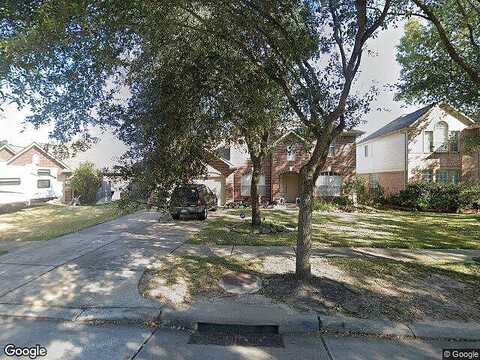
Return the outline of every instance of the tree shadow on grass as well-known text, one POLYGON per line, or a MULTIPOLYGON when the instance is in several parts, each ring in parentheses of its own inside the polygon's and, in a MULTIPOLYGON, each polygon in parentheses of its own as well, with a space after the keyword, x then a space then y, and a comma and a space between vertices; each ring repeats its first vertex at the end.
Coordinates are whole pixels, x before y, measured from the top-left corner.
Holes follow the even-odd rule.
MULTIPOLYGON (((265 272, 265 269, 252 268, 234 257, 206 257, 190 255, 186 257, 193 269, 195 262, 222 269, 209 277, 213 281, 209 286, 215 286, 222 273, 227 271, 244 272, 259 276, 263 282, 263 287, 258 294, 289 305, 300 310, 311 310, 330 315, 340 314, 367 319, 387 319, 396 321, 435 320, 480 321, 480 302, 478 298, 478 289, 480 285, 480 265, 473 264, 429 265, 401 262, 390 260, 366 258, 331 258, 318 262, 313 262, 313 267, 323 267, 321 276, 313 276, 311 282, 305 286, 298 283, 293 273, 273 274, 265 272)), ((207 270, 203 275, 207 279, 209 275, 207 270)), ((213 296, 217 296, 222 292, 218 290, 213 296)), ((196 286, 202 286, 200 282, 196 282, 196 286)))

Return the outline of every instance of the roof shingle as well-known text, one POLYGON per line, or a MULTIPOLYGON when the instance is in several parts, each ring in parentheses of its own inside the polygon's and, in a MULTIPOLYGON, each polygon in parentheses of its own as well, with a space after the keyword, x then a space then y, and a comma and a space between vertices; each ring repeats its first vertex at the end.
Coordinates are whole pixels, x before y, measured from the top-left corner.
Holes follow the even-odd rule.
POLYGON ((401 116, 392 121, 378 130, 374 132, 360 141, 359 143, 362 143, 384 135, 406 128, 413 124, 417 120, 429 111, 436 104, 431 104, 411 113, 401 116))

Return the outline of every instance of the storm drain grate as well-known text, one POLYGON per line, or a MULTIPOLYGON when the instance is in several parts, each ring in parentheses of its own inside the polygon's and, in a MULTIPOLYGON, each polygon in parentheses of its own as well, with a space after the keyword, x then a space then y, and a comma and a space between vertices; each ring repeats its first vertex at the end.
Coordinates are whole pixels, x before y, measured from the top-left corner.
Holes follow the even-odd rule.
POLYGON ((205 323, 198 323, 197 331, 190 336, 189 344, 206 345, 231 346, 235 345, 253 347, 284 347, 283 338, 278 332, 278 326, 267 325, 263 326, 237 325, 232 325, 205 323))

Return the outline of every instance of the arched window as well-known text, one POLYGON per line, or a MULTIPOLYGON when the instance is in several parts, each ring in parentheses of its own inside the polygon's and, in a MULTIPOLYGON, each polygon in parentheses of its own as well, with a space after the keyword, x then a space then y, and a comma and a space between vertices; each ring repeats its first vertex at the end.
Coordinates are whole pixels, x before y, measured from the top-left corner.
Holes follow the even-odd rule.
POLYGON ((434 129, 434 147, 435 151, 442 152, 447 152, 448 150, 448 125, 445 121, 440 121, 435 124, 434 129))
POLYGON ((296 155, 296 150, 294 146, 292 145, 290 145, 286 147, 287 153, 287 161, 295 161, 296 155))
MULTIPOLYGON (((247 174, 246 174, 241 177, 241 196, 250 196, 250 192, 252 175, 251 173, 247 174)), ((265 177, 264 175, 260 175, 257 188, 258 190, 258 194, 264 196, 266 195, 266 188, 265 177)))

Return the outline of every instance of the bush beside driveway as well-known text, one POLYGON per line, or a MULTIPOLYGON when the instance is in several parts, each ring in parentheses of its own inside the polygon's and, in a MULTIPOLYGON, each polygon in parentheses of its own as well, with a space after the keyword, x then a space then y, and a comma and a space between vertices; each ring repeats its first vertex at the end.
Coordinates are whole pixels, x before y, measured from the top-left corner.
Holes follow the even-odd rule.
POLYGON ((114 219, 124 214, 115 203, 93 206, 79 206, 75 207, 60 204, 56 205, 52 204, 44 204, 21 210, 16 212, 0 215, 0 242, 7 241, 24 241, 47 240, 66 234, 79 231, 79 230, 114 219))
MULTIPOLYGON (((459 214, 389 211, 378 211, 369 213, 314 212, 312 227, 312 240, 315 246, 354 247, 397 248, 420 249, 480 249, 480 216, 473 214, 459 214)), ((264 234, 259 231, 251 231, 249 216, 242 220, 239 215, 242 210, 229 210, 224 215, 211 220, 203 230, 191 238, 190 242, 194 244, 237 245, 272 246, 294 246, 296 242, 297 211, 287 210, 262 210, 262 216, 267 224, 284 225, 288 231, 264 234)), ((249 210, 244 210, 248 216, 249 210)))

